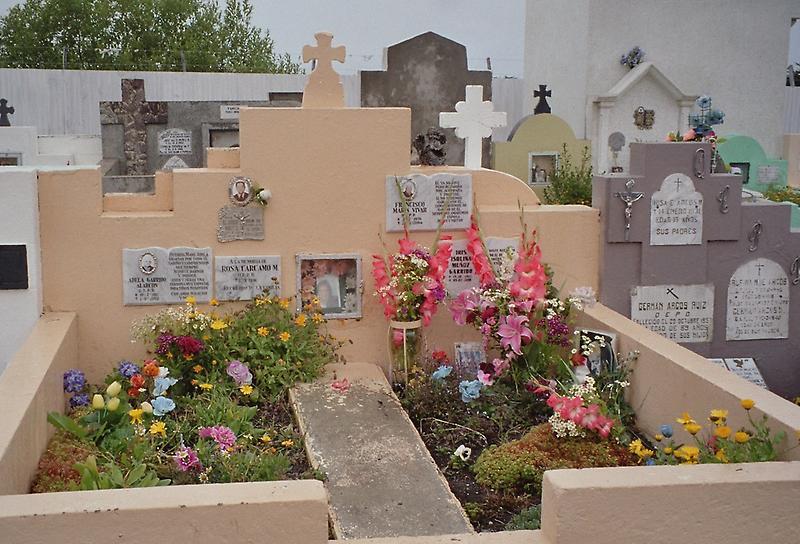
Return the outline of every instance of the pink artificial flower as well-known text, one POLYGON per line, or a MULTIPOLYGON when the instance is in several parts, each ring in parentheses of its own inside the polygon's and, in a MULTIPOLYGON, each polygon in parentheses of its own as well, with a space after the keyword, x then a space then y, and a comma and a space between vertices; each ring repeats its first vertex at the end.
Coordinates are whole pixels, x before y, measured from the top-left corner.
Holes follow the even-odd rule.
POLYGON ((523 241, 521 250, 514 266, 515 273, 509 286, 511 295, 519 302, 535 303, 545 298, 546 294, 546 285, 547 279, 545 269, 541 262, 541 252, 539 247, 533 239, 529 245, 523 241))
POLYGON ((378 255, 373 255, 373 276, 375 280, 376 288, 380 301, 384 307, 384 313, 387 318, 393 317, 396 311, 396 305, 395 300, 389 289, 390 278, 387 269, 386 263, 382 257, 378 255))
POLYGON ((392 342, 395 347, 399 347, 403 345, 405 333, 402 329, 392 329, 392 342))
POLYGON ((470 289, 468 289, 461 292, 450 304, 450 310, 453 318, 456 323, 463 326, 467 323, 467 319, 470 314, 477 309, 480 301, 478 294, 470 289))
POLYGON ((331 388, 336 391, 343 394, 349 390, 351 384, 347 378, 334 381, 331 385, 331 388))
POLYGON ((696 131, 692 128, 683 134, 682 138, 684 142, 693 141, 696 139, 696 131))
POLYGON ((477 379, 485 386, 490 386, 493 384, 494 380, 492 375, 484 372, 483 370, 478 370, 477 375, 477 379))
POLYGON ((595 429, 601 437, 606 438, 608 437, 611 431, 613 424, 613 420, 607 418, 603 418, 605 419, 595 429))
POLYGON ((499 377, 510 367, 510 363, 507 359, 503 359, 495 358, 492 362, 493 367, 495 376, 499 377))
POLYGON ((448 267, 452 251, 453 242, 452 241, 452 236, 448 235, 443 235, 439 240, 434 254, 429 260, 429 268, 428 275, 439 283, 443 281, 448 267))
POLYGON ((468 240, 467 251, 471 256, 474 269, 479 278, 480 286, 485 287, 490 285, 496 282, 491 263, 483 248, 483 243, 481 239, 477 224, 473 218, 470 228, 466 232, 468 240))
POLYGON ((202 470, 203 468, 202 464, 199 459, 197 453, 192 449, 182 445, 176 452, 173 458, 179 471, 186 472, 192 470, 202 470))
POLYGON ((237 386, 241 387, 241 386, 252 383, 253 376, 248 367, 243 363, 237 360, 233 360, 228 363, 226 373, 233 378, 237 386))
POLYGON ((201 427, 198 433, 200 438, 212 438, 223 452, 230 452, 233 448, 236 441, 236 435, 229 427, 218 425, 219 426, 207 427, 201 427))
POLYGON ((400 248, 400 252, 405 255, 411 254, 417 246, 416 242, 410 239, 406 236, 398 240, 398 243, 400 248))
POLYGON ((412 293, 417 296, 422 295, 425 293, 426 289, 425 290, 425 285, 421 282, 416 282, 412 287, 412 293))
POLYGON ((528 316, 510 315, 501 318, 498 334, 501 338, 501 345, 506 349, 510 348, 512 352, 521 355, 521 345, 523 338, 532 339, 532 332, 526 325, 528 322, 528 316))

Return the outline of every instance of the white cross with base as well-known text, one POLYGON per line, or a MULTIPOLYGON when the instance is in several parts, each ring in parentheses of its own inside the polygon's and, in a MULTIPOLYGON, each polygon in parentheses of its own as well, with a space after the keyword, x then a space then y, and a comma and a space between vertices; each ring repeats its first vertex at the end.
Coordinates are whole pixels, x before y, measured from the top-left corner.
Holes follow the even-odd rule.
POLYGON ((439 117, 440 127, 445 128, 455 128, 456 136, 465 140, 465 168, 474 170, 481 169, 482 149, 482 139, 491 136, 493 127, 506 126, 506 112, 493 112, 493 105, 491 101, 482 101, 483 87, 478 85, 467 85, 466 90, 466 101, 459 101, 455 106, 455 112, 442 112, 439 117))

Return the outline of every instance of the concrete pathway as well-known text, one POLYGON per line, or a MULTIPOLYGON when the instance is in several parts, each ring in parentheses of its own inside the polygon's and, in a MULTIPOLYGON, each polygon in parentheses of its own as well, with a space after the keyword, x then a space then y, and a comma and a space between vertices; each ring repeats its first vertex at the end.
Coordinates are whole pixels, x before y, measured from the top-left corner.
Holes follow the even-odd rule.
MULTIPOLYGON (((541 531, 527 531, 515 531, 459 535, 447 535, 420 537, 384 538, 351 540, 348 544, 548 544, 541 531)), ((334 544, 338 541, 332 540, 328 544, 334 544)))
POLYGON ((371 364, 348 363, 343 365, 330 365, 326 376, 316 382, 298 386, 289 393, 300 426, 305 434, 305 443, 312 465, 327 474, 326 487, 330 497, 330 509, 336 538, 344 539, 407 536, 470 534, 473 530, 459 503, 452 493, 411 422, 392 392, 380 368, 371 364), (349 389, 332 387, 333 381, 347 378, 349 389))

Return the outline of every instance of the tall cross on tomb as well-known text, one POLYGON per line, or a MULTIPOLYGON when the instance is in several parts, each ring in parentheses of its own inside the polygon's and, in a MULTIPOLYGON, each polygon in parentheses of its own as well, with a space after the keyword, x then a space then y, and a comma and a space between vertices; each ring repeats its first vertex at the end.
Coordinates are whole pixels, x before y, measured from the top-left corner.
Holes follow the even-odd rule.
POLYGON ((304 62, 315 60, 315 66, 308 79, 304 92, 302 106, 312 108, 331 108, 344 107, 344 92, 338 73, 333 69, 332 62, 335 60, 341 63, 345 61, 346 50, 344 46, 332 47, 333 34, 326 32, 320 32, 315 34, 317 46, 304 45, 302 53, 304 62))
POLYGON ((147 102, 145 98, 144 79, 123 79, 121 83, 122 98, 121 102, 100 102, 101 124, 121 124, 123 128, 123 144, 126 163, 125 170, 125 175, 141 175, 147 173, 147 124, 167 124, 167 102, 147 102))
POLYGON ((491 136, 493 127, 506 126, 506 112, 494 112, 492 101, 483 101, 483 87, 479 85, 467 85, 466 90, 466 100, 457 102, 455 106, 455 112, 443 112, 438 115, 441 128, 455 128, 456 136, 465 140, 465 168, 477 170, 481 168, 482 156, 482 139, 491 136))
POLYGON ((547 103, 547 98, 552 96, 552 91, 547 89, 547 85, 539 85, 539 89, 534 91, 534 97, 539 99, 537 104, 534 110, 534 114, 547 114, 551 113, 551 108, 548 102, 547 103))
POLYGON ((11 124, 8 115, 11 114, 13 115, 15 112, 15 107, 7 107, 7 99, 3 98, 0 98, 0 126, 11 126, 11 124))

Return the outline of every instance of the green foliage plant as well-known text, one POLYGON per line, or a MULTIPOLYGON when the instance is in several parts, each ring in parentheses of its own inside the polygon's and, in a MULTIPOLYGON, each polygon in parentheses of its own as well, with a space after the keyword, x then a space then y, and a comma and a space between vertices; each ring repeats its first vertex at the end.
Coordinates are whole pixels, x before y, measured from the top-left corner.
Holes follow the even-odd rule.
POLYGON ((579 163, 573 163, 573 158, 564 143, 559 159, 559 165, 550 178, 550 183, 544 190, 545 204, 578 204, 592 206, 592 175, 591 154, 588 146, 584 146, 579 163))

